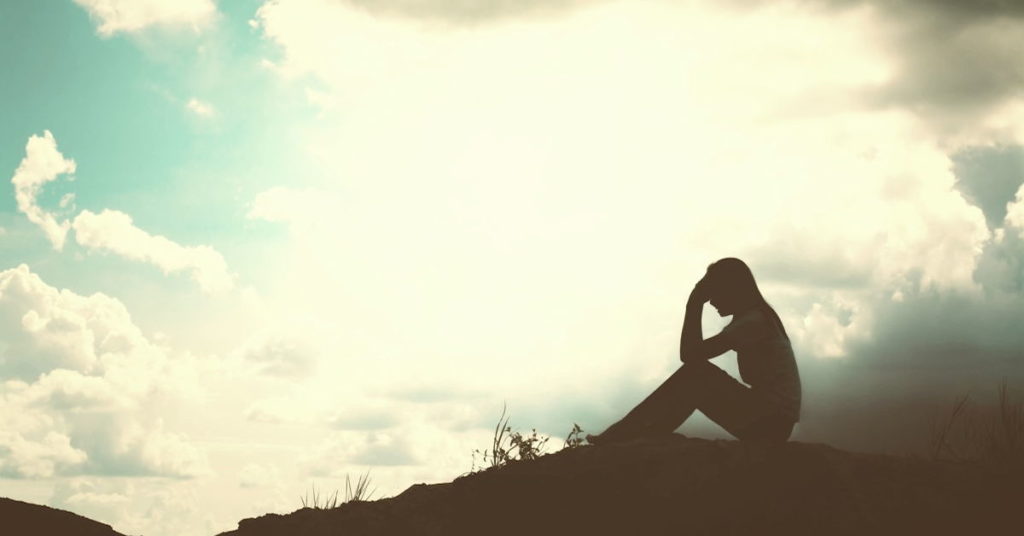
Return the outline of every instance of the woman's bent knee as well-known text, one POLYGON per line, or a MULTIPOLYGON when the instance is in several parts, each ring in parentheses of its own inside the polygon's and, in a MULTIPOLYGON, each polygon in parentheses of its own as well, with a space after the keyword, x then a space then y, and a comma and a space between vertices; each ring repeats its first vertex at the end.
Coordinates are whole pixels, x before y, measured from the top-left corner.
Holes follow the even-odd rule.
POLYGON ((710 373, 723 372, 720 368, 706 360, 696 360, 694 361, 689 361, 683 364, 680 370, 681 373, 687 375, 706 375, 710 373))

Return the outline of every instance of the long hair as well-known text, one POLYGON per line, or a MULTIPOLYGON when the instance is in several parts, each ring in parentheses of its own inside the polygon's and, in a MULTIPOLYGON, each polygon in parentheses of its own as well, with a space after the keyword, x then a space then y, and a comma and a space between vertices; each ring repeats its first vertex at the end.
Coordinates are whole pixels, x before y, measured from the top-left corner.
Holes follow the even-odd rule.
POLYGON ((728 291, 738 298, 740 306, 745 308, 752 307, 761 309, 776 324, 783 335, 788 339, 788 335, 777 313, 764 298, 748 265, 739 259, 730 257, 721 259, 709 265, 707 272, 711 278, 714 286, 728 291))

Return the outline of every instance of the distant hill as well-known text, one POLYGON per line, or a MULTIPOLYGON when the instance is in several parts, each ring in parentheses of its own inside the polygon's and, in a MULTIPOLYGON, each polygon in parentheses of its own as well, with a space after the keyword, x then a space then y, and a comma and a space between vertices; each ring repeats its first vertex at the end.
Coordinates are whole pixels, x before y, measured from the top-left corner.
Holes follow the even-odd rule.
POLYGON ((681 436, 633 443, 566 450, 531 461, 463 476, 450 483, 413 486, 394 498, 352 503, 330 510, 301 509, 286 515, 270 514, 240 521, 238 529, 220 536, 361 535, 514 535, 661 534, 700 535, 927 535, 1024 534, 1024 494, 1019 471, 914 459, 844 452, 821 444, 789 443, 773 451, 753 448, 735 441, 689 439, 681 436))
POLYGON ((108 525, 66 511, 6 498, 0 498, 0 534, 7 536, 123 536, 108 525))

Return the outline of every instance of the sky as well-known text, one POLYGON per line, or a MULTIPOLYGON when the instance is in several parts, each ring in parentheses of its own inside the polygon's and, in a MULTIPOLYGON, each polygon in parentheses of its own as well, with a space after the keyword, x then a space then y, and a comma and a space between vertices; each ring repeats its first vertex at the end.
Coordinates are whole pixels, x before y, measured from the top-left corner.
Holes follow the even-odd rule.
MULTIPOLYGON (((474 449, 485 449, 504 405, 516 430, 538 430, 557 448, 575 422, 595 433, 622 415, 678 367, 678 339, 686 296, 713 260, 737 256, 749 264, 792 339, 803 385, 802 418, 791 439, 868 452, 918 453, 927 445, 930 424, 962 394, 983 405, 1004 379, 1017 394, 1024 385, 1024 122, 1024 10, 1003 2, 536 0, 41 0, 0 3, 0 170, 11 179, 0 209, 0 495, 67 509, 135 535, 208 535, 232 529, 240 518, 294 510, 311 487, 344 490, 344 478, 370 472, 378 497, 395 495, 416 482, 444 482, 472 470, 474 449)), ((728 438, 699 414, 680 430, 697 437, 728 438)), ((729 322, 709 309, 702 320, 708 336, 729 322)), ((737 376, 733 352, 712 361, 737 376)))

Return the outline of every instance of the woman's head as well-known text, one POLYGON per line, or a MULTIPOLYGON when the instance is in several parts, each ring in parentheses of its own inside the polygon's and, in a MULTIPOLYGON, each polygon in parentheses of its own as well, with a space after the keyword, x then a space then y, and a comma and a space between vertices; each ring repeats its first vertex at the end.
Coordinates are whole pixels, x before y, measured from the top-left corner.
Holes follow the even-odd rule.
POLYGON ((709 301, 724 317, 756 306, 764 301, 750 269, 742 260, 735 258, 724 258, 709 265, 705 276, 709 301))
POLYGON ((709 301, 718 311, 721 316, 727 316, 742 312, 752 308, 763 308, 778 325, 785 335, 785 331, 777 314, 766 301, 760 291, 749 267, 741 260, 737 258, 723 258, 709 265, 705 276, 709 301))

